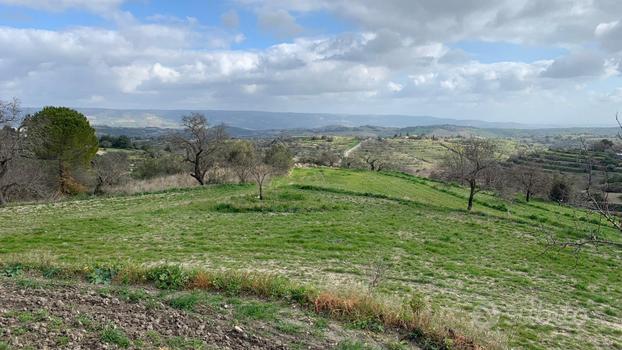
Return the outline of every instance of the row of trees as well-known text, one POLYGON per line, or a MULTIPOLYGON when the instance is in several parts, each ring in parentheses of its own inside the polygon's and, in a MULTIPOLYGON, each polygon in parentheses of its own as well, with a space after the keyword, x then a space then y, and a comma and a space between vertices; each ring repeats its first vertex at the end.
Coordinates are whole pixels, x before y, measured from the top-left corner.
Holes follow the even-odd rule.
POLYGON ((503 195, 513 197, 518 191, 524 195, 524 199, 527 203, 535 196, 546 197, 559 203, 569 203, 574 191, 572 181, 560 175, 554 176, 544 171, 539 167, 523 164, 513 164, 503 160, 503 155, 499 146, 493 139, 468 138, 452 143, 444 143, 443 147, 447 148, 447 155, 441 164, 439 173, 434 175, 443 180, 457 182, 468 187, 469 193, 467 204, 467 209, 472 210, 476 194, 484 190, 494 191, 503 195))
POLYGON ((207 120, 203 114, 194 113, 183 118, 184 132, 170 137, 171 142, 184 152, 183 160, 191 166, 190 175, 201 185, 206 184, 206 176, 211 169, 223 164, 232 168, 241 183, 245 183, 252 179, 258 185, 259 199, 264 199, 264 185, 270 177, 287 173, 293 165, 293 158, 288 148, 280 140, 275 140, 267 145, 263 145, 244 140, 230 140, 227 135, 223 126, 217 126, 209 129, 207 120))
MULTIPOLYGON (((582 189, 566 178, 558 176, 552 176, 536 167, 527 165, 510 165, 506 162, 499 162, 501 154, 497 144, 491 140, 471 138, 449 145, 445 145, 449 153, 441 167, 440 177, 446 180, 457 181, 469 187, 469 194, 467 206, 468 210, 472 209, 475 194, 485 189, 501 192, 506 191, 513 195, 517 191, 521 191, 524 195, 527 202, 535 195, 546 196, 550 199, 561 204, 571 204, 588 209, 587 214, 592 213, 599 216, 605 222, 622 233, 622 220, 618 212, 611 205, 608 199, 607 184, 607 172, 604 173, 605 178, 603 186, 595 187, 592 181, 593 177, 594 159, 590 157, 585 157, 587 173, 585 182, 586 186, 582 189)), ((563 247, 574 247, 577 251, 587 245, 606 245, 622 249, 622 242, 604 237, 600 229, 602 224, 590 226, 585 232, 577 232, 582 235, 579 239, 571 241, 564 241, 552 240, 553 245, 563 247)), ((611 144, 600 142, 595 147, 611 147, 611 144)))
MULTIPOLYGON (((141 173, 145 177, 162 174, 162 170, 171 174, 185 172, 203 186, 207 181, 208 173, 217 169, 227 168, 236 174, 238 181, 244 183, 253 181, 257 184, 260 199, 264 199, 264 187, 271 177, 286 173, 293 165, 292 156, 285 144, 276 141, 265 144, 230 139, 222 126, 210 128, 204 115, 194 114, 183 118, 184 130, 167 138, 167 155, 152 158, 138 164, 132 164, 124 152, 107 152, 98 156, 99 141, 87 118, 77 111, 63 107, 46 107, 32 115, 22 116, 19 101, 14 99, 10 101, 0 101, 0 205, 4 205, 11 199, 30 199, 54 196, 62 196, 92 192, 96 194, 103 193, 105 189, 129 180, 129 172, 141 173)), ((132 141, 127 138, 102 137, 102 141, 130 146, 132 141)))

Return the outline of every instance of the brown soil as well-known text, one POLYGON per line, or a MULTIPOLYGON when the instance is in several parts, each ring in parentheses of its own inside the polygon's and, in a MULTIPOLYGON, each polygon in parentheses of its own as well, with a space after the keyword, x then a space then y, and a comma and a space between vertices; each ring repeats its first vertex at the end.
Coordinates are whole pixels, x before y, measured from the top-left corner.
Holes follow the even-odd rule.
MULTIPOLYGON (((112 349, 125 347, 147 349, 287 349, 291 348, 314 349, 335 348, 340 342, 352 340, 377 348, 385 348, 388 343, 396 344, 398 340, 396 335, 348 329, 338 323, 330 322, 320 331, 313 325, 319 318, 301 310, 282 305, 278 307, 286 309, 278 315, 288 315, 281 322, 297 326, 297 332, 279 332, 278 323, 261 320, 241 320, 235 316, 234 306, 225 304, 219 305, 203 305, 191 311, 183 311, 170 307, 161 293, 152 289, 135 288, 150 298, 132 302, 115 293, 113 288, 102 289, 94 285, 73 281, 60 282, 37 278, 0 278, 0 350, 29 348, 36 349, 112 349), (124 338, 118 342, 104 336, 106 329, 113 329, 124 338)), ((411 345, 402 343, 401 348, 410 349, 411 345)))

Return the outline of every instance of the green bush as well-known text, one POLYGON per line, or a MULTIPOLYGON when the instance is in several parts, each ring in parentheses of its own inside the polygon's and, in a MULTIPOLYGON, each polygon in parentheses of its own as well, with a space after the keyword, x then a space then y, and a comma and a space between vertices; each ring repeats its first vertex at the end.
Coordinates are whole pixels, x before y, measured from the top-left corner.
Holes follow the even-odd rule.
POLYGON ((184 166, 176 157, 169 156, 149 158, 137 164, 132 173, 132 177, 139 179, 150 179, 162 176, 178 174, 184 172, 184 166))
POLYGON ((107 285, 111 283, 113 278, 114 278, 118 271, 115 267, 105 266, 96 266, 86 277, 89 282, 95 284, 103 284, 107 285))
POLYGON ((188 282, 190 278, 189 274, 180 267, 176 265, 167 265, 154 268, 148 271, 147 275, 147 279, 155 284, 156 287, 160 289, 169 289, 178 290, 184 288, 188 282))
POLYGON ((20 264, 16 263, 14 264, 10 264, 6 266, 1 270, 0 271, 0 275, 8 277, 15 277, 21 275, 23 271, 23 266, 20 264))

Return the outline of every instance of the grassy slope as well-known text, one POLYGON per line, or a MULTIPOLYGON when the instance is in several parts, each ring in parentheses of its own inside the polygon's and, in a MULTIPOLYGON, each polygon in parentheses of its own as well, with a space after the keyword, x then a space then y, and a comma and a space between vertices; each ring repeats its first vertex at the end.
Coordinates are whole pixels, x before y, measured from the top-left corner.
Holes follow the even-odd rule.
POLYGON ((365 172, 323 169, 296 169, 290 177, 275 182, 266 202, 260 204, 254 197, 254 188, 249 186, 222 186, 193 190, 42 205, 19 206, 0 210, 0 255, 16 255, 30 260, 45 254, 54 260, 77 264, 96 261, 109 262, 128 260, 141 263, 171 261, 215 267, 272 271, 321 284, 365 282, 371 261, 388 257, 393 264, 388 277, 380 287, 379 292, 404 295, 414 290, 424 291, 435 303, 454 309, 467 311, 481 321, 490 322, 511 336, 510 344, 523 348, 579 348, 583 349, 620 347, 622 316, 622 259, 618 253, 605 249, 583 252, 578 258, 569 251, 542 254, 545 232, 569 238, 576 229, 569 209, 545 203, 507 205, 509 211, 493 209, 503 203, 492 196, 480 195, 475 214, 464 212, 463 190, 420 179, 365 172), (317 186, 302 189, 296 185, 317 186))

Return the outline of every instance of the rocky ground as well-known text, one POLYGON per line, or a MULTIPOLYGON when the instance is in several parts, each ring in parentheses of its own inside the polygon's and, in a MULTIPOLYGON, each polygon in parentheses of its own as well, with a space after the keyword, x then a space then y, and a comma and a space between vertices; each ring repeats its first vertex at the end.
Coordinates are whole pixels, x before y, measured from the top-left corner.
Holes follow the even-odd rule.
POLYGON ((12 277, 0 277, 0 350, 13 349, 114 349, 119 348, 142 349, 380 349, 411 349, 412 345, 399 340, 397 336, 380 331, 373 332, 360 330, 361 325, 344 324, 333 322, 309 312, 280 303, 252 299, 232 297, 207 292, 164 292, 147 288, 94 285, 76 281, 60 281, 28 276, 12 277))

